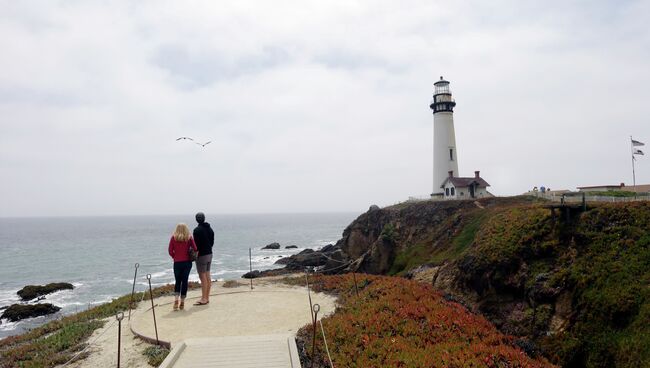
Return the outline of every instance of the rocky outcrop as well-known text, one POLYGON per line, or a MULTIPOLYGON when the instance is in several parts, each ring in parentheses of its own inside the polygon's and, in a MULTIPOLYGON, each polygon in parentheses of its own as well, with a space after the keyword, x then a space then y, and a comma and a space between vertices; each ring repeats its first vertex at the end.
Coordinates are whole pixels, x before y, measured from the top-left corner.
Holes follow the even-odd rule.
POLYGON ((26 301, 34 299, 39 297, 45 295, 58 291, 67 289, 71 290, 74 288, 72 284, 68 283, 50 283, 46 285, 28 285, 23 288, 16 293, 21 297, 21 299, 26 301))
POLYGON ((650 241, 650 202, 593 205, 560 216, 539 200, 531 197, 481 199, 477 201, 429 201, 401 204, 384 208, 374 206, 355 220, 344 230, 342 238, 333 246, 321 249, 321 254, 311 251, 282 261, 298 270, 308 264, 331 273, 358 272, 399 275, 429 283, 442 292, 447 300, 458 302, 474 312, 482 314, 503 332, 516 336, 515 343, 531 355, 542 353, 559 365, 583 367, 592 359, 598 363, 593 366, 617 366, 617 362, 635 362, 629 366, 645 366, 648 359, 643 351, 621 348, 629 341, 647 341, 647 314, 642 313, 650 302, 650 290, 637 281, 650 279, 647 263, 650 241))
POLYGON ((52 314, 62 309, 58 307, 48 303, 44 303, 42 304, 14 304, 6 308, 2 314, 1 318, 5 318, 13 322, 29 318, 32 318, 52 314))
POLYGON ((288 245, 290 246, 286 246, 285 249, 295 249, 299 247, 296 245, 288 245))
POLYGON ((286 270, 303 270, 307 267, 317 267, 325 265, 327 262, 327 258, 323 253, 319 251, 315 251, 311 249, 305 249, 299 253, 294 255, 277 260, 274 264, 278 264, 285 265, 286 270))
POLYGON ((259 270, 254 270, 249 272, 248 272, 243 275, 242 274, 242 278, 249 279, 259 278, 261 273, 259 270))
POLYGON ((276 242, 269 244, 261 248, 263 250, 276 250, 281 248, 280 244, 276 242))

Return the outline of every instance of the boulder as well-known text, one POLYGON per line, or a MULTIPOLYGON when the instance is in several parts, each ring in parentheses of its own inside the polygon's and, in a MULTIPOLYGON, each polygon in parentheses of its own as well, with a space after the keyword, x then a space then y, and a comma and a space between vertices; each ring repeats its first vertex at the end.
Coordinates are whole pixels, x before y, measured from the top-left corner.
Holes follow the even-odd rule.
POLYGON ((14 304, 5 309, 0 318, 4 318, 8 319, 13 322, 28 318, 30 318, 47 315, 54 313, 62 309, 49 303, 44 303, 42 304, 14 304))
POLYGON ((302 270, 306 267, 316 267, 325 265, 327 261, 327 257, 324 256, 323 253, 315 251, 311 249, 307 249, 297 254, 283 259, 282 258, 283 263, 281 264, 286 264, 286 270, 302 270))
POLYGON ((26 301, 61 290, 72 289, 74 288, 72 284, 68 283, 51 283, 43 286, 39 285, 28 285, 21 289, 17 293, 21 298, 26 301))
POLYGON ((260 277, 260 271, 258 270, 253 270, 253 271, 245 273, 246 274, 242 275, 242 278, 248 279, 252 279, 260 277))
POLYGON ((269 244, 262 248, 260 249, 268 249, 275 250, 280 249, 280 244, 276 242, 269 244))
POLYGON ((299 247, 296 245, 288 245, 290 246, 286 246, 285 249, 295 249, 299 247))

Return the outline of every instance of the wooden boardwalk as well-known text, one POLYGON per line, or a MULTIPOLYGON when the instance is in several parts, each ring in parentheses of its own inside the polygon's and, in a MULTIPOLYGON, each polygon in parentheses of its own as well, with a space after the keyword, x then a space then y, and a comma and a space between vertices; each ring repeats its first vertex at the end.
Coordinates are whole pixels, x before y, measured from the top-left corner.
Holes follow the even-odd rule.
POLYGON ((264 367, 269 368, 300 368, 299 356, 293 336, 289 335, 263 335, 259 336, 240 336, 204 338, 190 338, 177 345, 159 367, 164 368, 201 368, 206 367, 223 368, 227 367, 250 368, 264 367))

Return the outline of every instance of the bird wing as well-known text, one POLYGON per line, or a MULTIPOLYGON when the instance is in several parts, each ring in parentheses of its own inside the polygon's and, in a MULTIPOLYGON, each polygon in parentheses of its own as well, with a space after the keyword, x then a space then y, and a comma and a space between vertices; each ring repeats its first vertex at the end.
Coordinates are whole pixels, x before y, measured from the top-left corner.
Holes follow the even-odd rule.
POLYGON ((204 146, 208 144, 212 142, 210 141, 207 142, 202 145, 204 146))
POLYGON ((176 139, 177 141, 187 139, 193 141, 193 139, 189 137, 180 137, 176 139))

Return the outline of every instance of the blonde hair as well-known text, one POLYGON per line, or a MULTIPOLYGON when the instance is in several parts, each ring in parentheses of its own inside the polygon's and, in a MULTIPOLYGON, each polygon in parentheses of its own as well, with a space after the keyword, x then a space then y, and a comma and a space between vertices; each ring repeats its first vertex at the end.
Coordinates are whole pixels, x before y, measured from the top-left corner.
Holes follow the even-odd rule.
POLYGON ((190 236, 190 234, 188 226, 184 223, 180 223, 176 225, 176 227, 173 236, 176 241, 179 241, 184 242, 189 240, 190 236))

